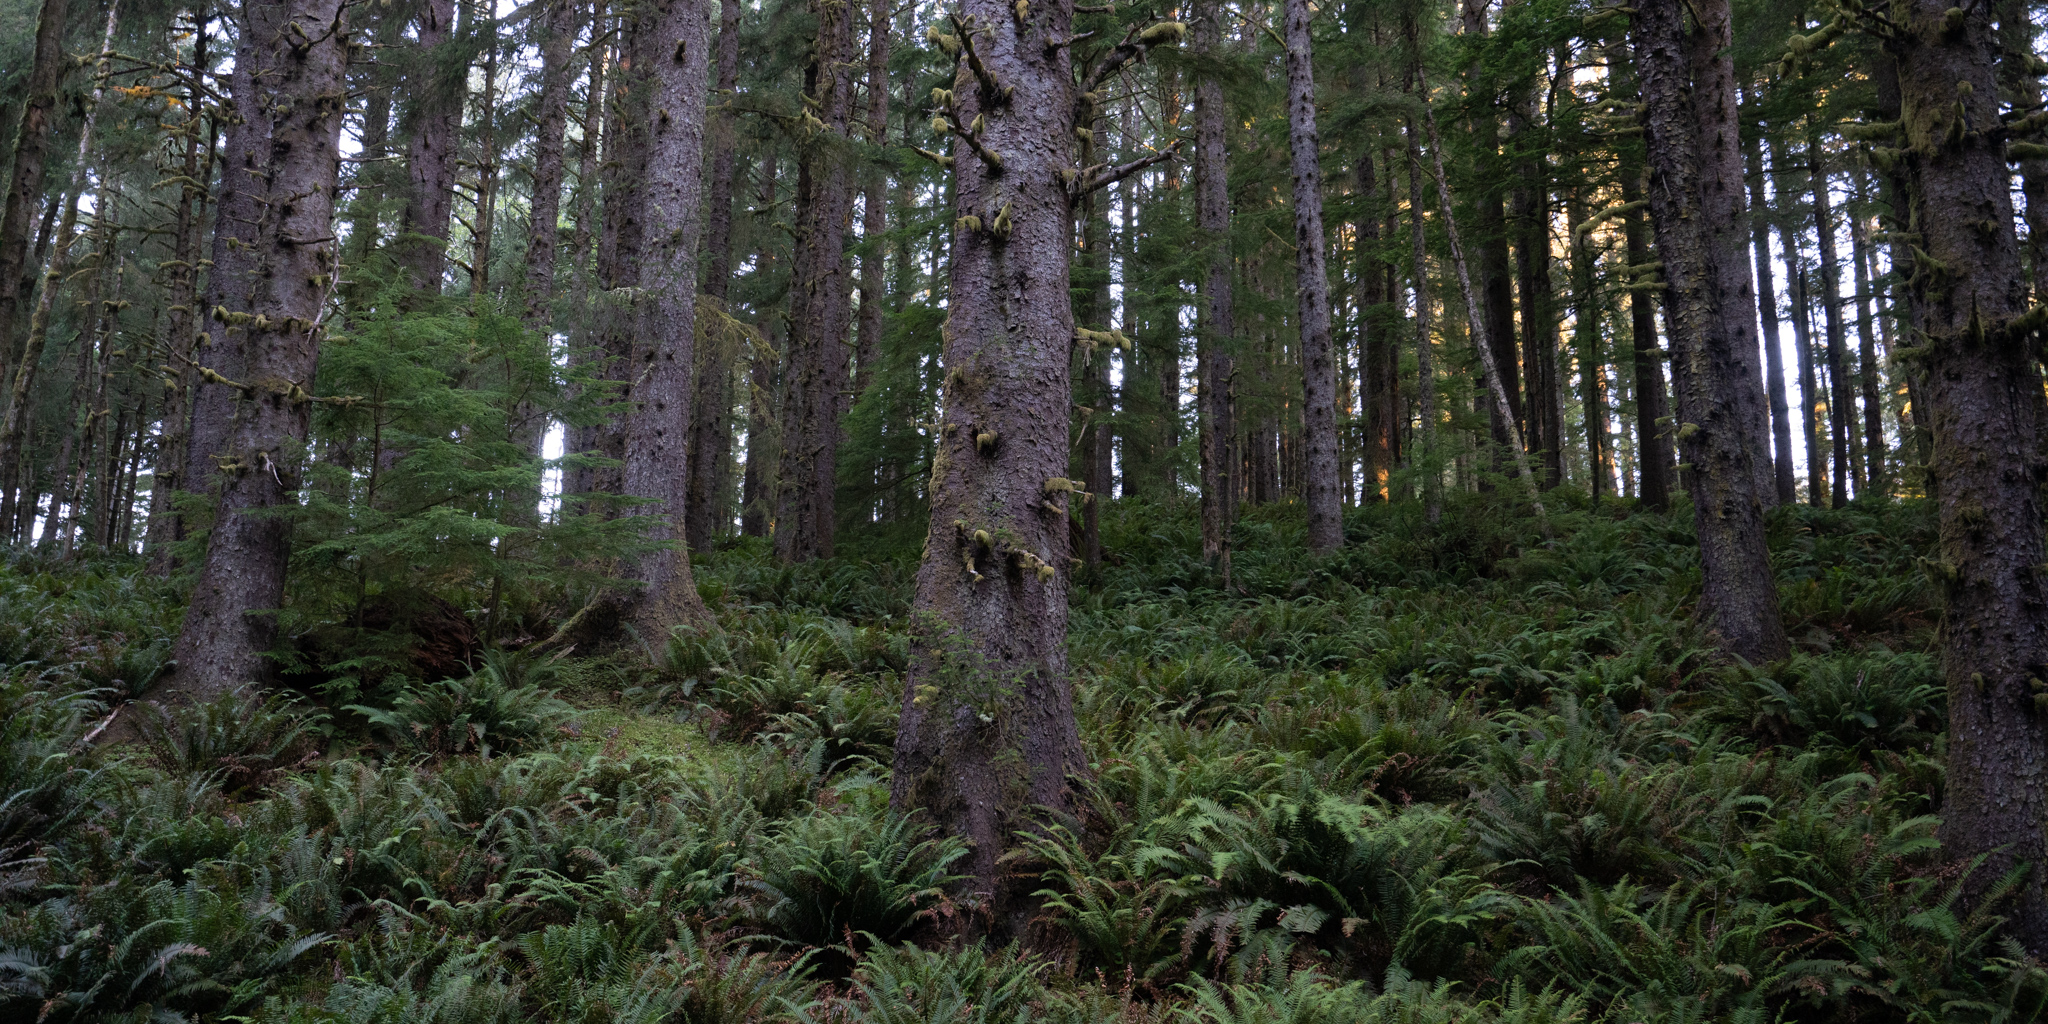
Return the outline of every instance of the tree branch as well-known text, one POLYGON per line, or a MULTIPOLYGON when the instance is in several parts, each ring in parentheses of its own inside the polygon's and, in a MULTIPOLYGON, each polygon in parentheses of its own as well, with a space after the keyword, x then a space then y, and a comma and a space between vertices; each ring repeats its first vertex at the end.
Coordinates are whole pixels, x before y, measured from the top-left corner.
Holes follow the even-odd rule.
POLYGON ((1174 158, 1186 138, 1176 138, 1164 149, 1144 157, 1113 168, 1097 165, 1102 168, 1098 173, 1089 174, 1075 189, 1074 195, 1078 197, 1115 183, 1133 174, 1152 166, 1174 158))

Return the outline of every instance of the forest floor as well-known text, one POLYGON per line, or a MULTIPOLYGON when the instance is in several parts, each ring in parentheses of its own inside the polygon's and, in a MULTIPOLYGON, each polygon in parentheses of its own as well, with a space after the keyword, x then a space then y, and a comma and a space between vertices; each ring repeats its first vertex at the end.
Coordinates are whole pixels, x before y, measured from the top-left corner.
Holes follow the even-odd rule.
POLYGON ((1111 503, 1103 515, 1110 561, 1075 586, 1069 649, 1090 767, 1077 816, 1044 830, 1011 862, 1045 901, 1026 942, 1005 948, 952 941, 980 910, 953 885, 961 846, 887 810, 887 769, 906 662, 916 541, 866 545, 889 555, 780 567, 753 541, 699 558, 697 575, 718 627, 550 661, 491 650, 461 679, 370 677, 349 664, 315 666, 305 685, 152 722, 145 745, 91 747, 82 738, 161 669, 181 612, 176 591, 124 558, 59 564, 16 554, 0 577, 0 1020, 282 1021, 1070 1022, 2023 1021, 2048 1016, 2048 972, 1998 937, 1997 905, 1968 910, 1937 842, 1944 721, 1932 592, 1919 565, 1934 537, 1921 503, 1775 511, 1770 542, 1795 656, 1775 666, 1726 664, 1690 617, 1701 579, 1688 509, 1661 515, 1559 493, 1546 531, 1493 495, 1455 499, 1435 529, 1412 503, 1352 511, 1339 555, 1310 559, 1292 509, 1255 509, 1238 525, 1230 590, 1199 560, 1191 510, 1111 503))

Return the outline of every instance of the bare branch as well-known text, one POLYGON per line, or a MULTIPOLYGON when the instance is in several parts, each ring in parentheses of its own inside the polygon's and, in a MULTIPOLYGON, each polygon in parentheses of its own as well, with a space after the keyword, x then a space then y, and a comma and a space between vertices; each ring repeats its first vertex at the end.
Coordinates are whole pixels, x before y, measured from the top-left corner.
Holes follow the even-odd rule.
POLYGON ((1076 187, 1073 194, 1078 197, 1115 183, 1139 171, 1174 158, 1186 139, 1177 137, 1164 149, 1144 157, 1113 168, 1103 167, 1095 173, 1090 173, 1076 187))

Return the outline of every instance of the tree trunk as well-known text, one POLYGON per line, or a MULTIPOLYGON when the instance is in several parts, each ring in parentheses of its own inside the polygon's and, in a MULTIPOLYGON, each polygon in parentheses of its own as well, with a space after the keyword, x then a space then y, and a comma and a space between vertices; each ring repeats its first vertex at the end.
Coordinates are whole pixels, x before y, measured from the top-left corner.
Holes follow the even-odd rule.
POLYGON ((804 147, 800 154, 795 244, 790 295, 782 458, 774 537, 777 556, 786 563, 832 556, 835 525, 836 458, 847 371, 848 284, 844 244, 853 191, 847 159, 831 150, 829 140, 847 136, 853 102, 851 7, 845 0, 812 0, 818 28, 806 80, 806 105, 815 111, 825 143, 804 147))
POLYGON ((575 41, 580 29, 581 5, 575 0, 550 0, 541 28, 542 82, 538 97, 533 160, 531 213, 522 284, 528 328, 545 332, 551 327, 560 215, 560 201, 564 177, 564 143, 575 41))
POLYGON ((23 87, 25 95, 18 130, 14 140, 11 171, 0 214, 0 375, 4 375, 8 357, 13 351, 20 309, 27 301, 33 285, 29 246, 29 228, 44 197, 43 181, 48 155, 56 133, 53 121, 59 100, 58 92, 67 62, 62 50, 69 9, 69 0, 43 0, 34 37, 32 62, 23 87))
MULTIPOLYGON (((597 200, 605 174, 599 170, 600 139, 608 146, 614 134, 611 117, 607 115, 606 67, 611 50, 606 41, 609 23, 602 1, 592 13, 592 38, 588 60, 588 89, 583 106, 578 158, 574 222, 570 244, 573 272, 568 359, 571 368, 580 373, 602 358, 598 329, 602 321, 590 300, 599 283, 593 241, 601 236, 597 200)), ((569 424, 565 426, 565 453, 586 453, 600 445, 601 427, 595 424, 569 424)), ((570 464, 562 469, 563 496, 592 492, 598 476, 591 466, 570 464)))
POLYGON ((650 118, 648 171, 643 194, 649 252, 640 269, 638 308, 641 327, 634 358, 622 483, 623 495, 650 501, 624 510, 645 523, 644 537, 666 545, 635 558, 627 577, 642 587, 628 600, 627 609, 643 637, 663 637, 671 627, 709 618, 694 585, 687 548, 682 543, 688 485, 687 461, 693 382, 696 289, 708 62, 708 9, 704 0, 658 0, 644 16, 643 26, 660 44, 650 72, 654 85, 650 118))
MULTIPOLYGON (((95 126, 105 89, 110 52, 118 22, 118 3, 109 5, 100 56, 95 65, 95 83, 80 131, 70 185, 61 201, 64 205, 43 287, 38 295, 23 353, 15 372, 4 421, 0 421, 0 521, 12 512, 18 483, 29 478, 27 427, 30 401, 49 329, 56 295, 69 272, 69 252, 76 228, 78 206, 84 192, 95 126)), ((106 206, 96 205, 96 214, 108 217, 106 206)), ((79 344, 85 345, 88 332, 80 336, 79 344)), ((50 518, 54 525, 55 505, 50 518)))
POLYGON ((1869 494, 1878 497, 1890 496, 1891 490, 1883 425, 1883 403, 1881 399, 1881 365, 1878 354, 1877 317, 1873 301, 1866 222, 1867 201, 1863 190, 1863 177, 1858 175, 1856 201, 1849 219, 1860 347, 1859 356, 1861 394, 1864 414, 1866 477, 1869 494))
POLYGON ((1946 601, 1941 630, 1950 722, 1946 792, 1940 836, 1944 850, 1960 864, 1987 858, 1968 878, 1972 892, 1982 893, 2015 866, 2033 865, 2012 903, 2000 906, 2014 935, 2036 956, 2048 951, 2048 900, 2043 899, 2044 820, 2048 820, 2048 713, 2048 683, 2048 592, 2041 567, 2048 559, 2040 492, 2048 467, 2043 447, 2044 389, 2029 343, 2038 314, 2026 312, 2027 292, 2015 230, 1994 70, 1998 47, 1988 10, 1973 7, 1956 19, 1937 0, 1902 0, 1890 9, 1901 30, 1885 47, 1897 60, 1903 153, 1909 219, 1922 242, 1900 266, 1919 344, 1904 352, 1926 366, 1921 394, 1931 421, 1934 449, 1927 472, 1938 507, 1940 560, 1936 566, 1946 601))
MULTIPOLYGON (((1513 197, 1515 269, 1521 316, 1521 354, 1525 378, 1524 421, 1532 461, 1540 466, 1542 488, 1554 488, 1562 479, 1562 409, 1557 369, 1558 329, 1550 255, 1548 159, 1541 153, 1532 153, 1516 161, 1513 197)), ((1525 90, 1514 107, 1510 148, 1528 149, 1515 144, 1514 137, 1536 130, 1535 94, 1525 90)))
POLYGON ((1779 309, 1773 274, 1769 240, 1771 219, 1768 208, 1766 182, 1759 138, 1751 137, 1746 144, 1747 171, 1750 182, 1752 240, 1765 361, 1766 387, 1771 411, 1774 497, 1777 504, 1790 504, 1796 501, 1796 477, 1791 445, 1791 428, 1779 328, 1779 309))
MULTIPOLYGON (((262 111, 266 116, 247 133, 264 141, 248 148, 235 187, 252 191, 265 214, 251 227, 254 247, 221 289, 239 294, 242 318, 230 312, 226 324, 247 356, 227 452, 219 467, 221 491, 216 518, 174 654, 178 666, 167 687, 174 698, 205 699, 266 675, 264 657, 275 639, 275 610, 282 606, 292 520, 277 510, 295 502, 309 423, 324 301, 331 293, 337 262, 332 233, 348 42, 342 0, 244 0, 235 66, 252 69, 231 79, 231 86, 252 91, 235 97, 237 109, 262 111)), ((223 203, 217 234, 229 234, 230 204, 223 203)))
POLYGON ((1024 9, 999 0, 963 0, 955 37, 963 45, 950 106, 955 222, 943 360, 946 370, 925 558, 918 574, 913 653, 895 754, 891 804, 899 811, 922 810, 943 828, 973 843, 966 866, 973 888, 990 895, 993 931, 1019 933, 1035 908, 1027 881, 1004 868, 1000 858, 1040 808, 1059 815, 1073 806, 1069 779, 1088 771, 1073 712, 1065 651, 1069 573, 1068 480, 1070 353, 1076 337, 1069 278, 1075 198, 1113 179, 1113 172, 1076 171, 1078 100, 1145 48, 1135 41, 1116 47, 1076 90, 1068 48, 1046 44, 1071 37, 1072 0, 1053 0, 1024 9))
POLYGON ((1359 192, 1373 207, 1357 221, 1359 256, 1359 350, 1363 422, 1362 446, 1364 482, 1363 502, 1387 502, 1393 499, 1389 481, 1400 460, 1400 431, 1406 414, 1400 386, 1397 319, 1389 308, 1394 292, 1392 281, 1393 268, 1382 248, 1395 236, 1395 205, 1391 193, 1396 176, 1393 149, 1382 149, 1383 178, 1377 171, 1372 153, 1361 153, 1358 160, 1359 192))
MULTIPOLYGON (((750 354, 747 441, 742 486, 741 532, 744 536, 766 537, 773 518, 779 453, 780 417, 777 400, 782 353, 776 344, 776 318, 771 314, 761 326, 762 338, 750 354)), ((777 204, 778 157, 772 150, 762 156, 759 206, 763 217, 770 216, 777 204)), ((756 254, 756 274, 766 278, 774 274, 775 252, 768 232, 760 233, 761 245, 756 254)))
POLYGON ((455 17, 455 0, 416 0, 415 52, 408 77, 411 98, 406 158, 408 186, 401 218, 398 259, 415 291, 437 295, 442 287, 453 207, 460 125, 466 87, 466 64, 451 60, 444 49, 459 44, 450 37, 455 17))
MULTIPOLYGON (((2021 0, 2000 0, 1996 8, 1998 41, 1997 76, 2002 93, 2014 112, 2032 112, 2043 108, 2043 97, 2039 75, 2036 70, 2035 35, 2031 5, 2021 0)), ((2048 159, 2034 158, 2016 159, 2024 204, 2021 211, 2028 229, 2023 244, 2024 258, 2036 296, 2048 294, 2048 159)))
POLYGON ((1435 438, 1438 414, 1436 410, 1437 392, 1432 352, 1431 303, 1428 292, 1428 263, 1423 176, 1417 125, 1412 117, 1405 124, 1409 179, 1409 209, 1413 252, 1412 285, 1414 294, 1418 377, 1417 392, 1419 431, 1416 464, 1423 472, 1422 485, 1426 520, 1433 526, 1440 522, 1442 470, 1435 438))
POLYGON ((1304 388, 1303 421, 1308 546, 1316 554, 1329 554, 1344 544, 1338 479, 1335 392, 1336 388, 1325 237, 1323 229, 1320 157, 1315 111, 1314 76, 1309 29, 1311 14, 1307 0, 1286 0, 1284 20, 1288 79, 1288 110, 1295 221, 1298 315, 1304 388))
MULTIPOLYGON (((1200 434, 1202 551, 1204 559, 1227 579, 1230 573, 1231 499, 1239 482, 1231 464, 1237 426, 1231 395, 1235 338, 1233 282, 1234 265, 1230 236, 1230 203, 1227 174, 1227 113, 1222 83, 1215 75, 1204 75, 1195 87, 1196 142, 1194 160, 1197 224, 1207 251, 1197 345, 1200 434)), ((1195 50, 1211 63, 1222 60, 1222 8, 1215 0, 1207 0, 1192 21, 1195 50)))
POLYGON ((1680 0, 1644 0, 1633 19, 1634 50, 1646 108, 1650 208, 1668 286, 1673 372, 1683 424, 1678 432, 1694 470, 1689 477, 1704 576, 1700 613, 1729 653, 1759 663, 1783 657, 1788 650, 1763 532, 1764 496, 1775 481, 1758 467, 1765 431, 1753 312, 1754 305, 1732 75, 1726 64, 1727 0, 1703 0, 1690 8, 1699 20, 1689 34, 1680 0))
MULTIPOLYGON (((1600 352, 1600 304, 1597 289, 1596 257, 1586 237, 1573 233, 1571 253, 1571 283, 1574 306, 1574 339, 1581 377, 1581 389, 1587 450, 1588 493, 1597 501, 1603 490, 1612 487, 1612 459, 1608 439, 1606 366, 1600 352)), ((1583 188, 1567 191, 1568 219, 1574 226, 1588 219, 1583 188)))
POLYGON ((1832 454, 1832 493, 1834 507, 1840 508, 1850 499, 1851 471, 1858 460, 1852 450, 1851 418, 1854 408, 1844 354, 1846 347, 1845 327, 1842 320, 1838 261, 1836 257, 1834 217, 1827 175, 1821 163, 1821 142, 1815 137, 1808 148, 1812 209, 1817 241, 1816 254, 1820 278, 1828 376, 1828 420, 1832 454))
MULTIPOLYGON (((1488 360, 1505 378, 1500 381, 1513 417, 1503 424, 1492 401, 1480 401, 1489 419, 1493 448, 1484 465, 1507 472, 1520 461, 1522 450, 1509 450, 1510 424, 1518 426, 1523 422, 1522 385, 1515 339, 1514 280, 1507 220, 1498 183, 1480 187, 1471 199, 1475 215, 1470 226, 1472 244, 1477 248, 1478 306, 1468 311, 1470 317, 1485 324, 1483 334, 1494 344, 1488 360)), ((1499 124, 1490 114, 1475 113, 1469 123, 1479 182, 1494 183, 1501 181, 1499 124)), ((1461 0, 1461 17, 1466 34, 1476 37, 1487 35, 1486 0, 1461 0)), ((1468 70, 1467 90, 1491 97, 1493 84, 1482 67, 1476 64, 1468 70)), ((1491 390, 1492 381, 1477 381, 1476 386, 1480 392, 1491 390)), ((1474 105, 1475 111, 1484 111, 1492 104, 1483 102, 1474 105)))
MULTIPOLYGON (((208 182, 212 175, 211 141, 201 138, 203 94, 195 81, 187 98, 188 118, 179 128, 185 143, 180 173, 183 178, 173 228, 173 251, 166 285, 169 308, 162 347, 170 356, 159 443, 151 461, 153 474, 145 546, 151 574, 166 576, 173 567, 171 543, 183 537, 182 523, 173 496, 189 484, 183 477, 190 434, 190 398, 196 378, 190 365, 204 311, 196 310, 198 273, 196 265, 202 239, 208 182)), ((194 63, 204 67, 206 34, 203 14, 194 42, 194 63)), ((0 508, 0 524, 7 521, 5 510, 0 508)))
MULTIPOLYGON (((720 109, 708 115, 707 130, 710 136, 708 195, 706 209, 704 293, 723 309, 729 294, 732 277, 731 243, 737 158, 736 118, 730 107, 738 81, 740 4, 722 1, 717 39, 715 96, 720 109)), ((708 551, 717 533, 730 526, 725 484, 731 439, 732 367, 727 360, 712 366, 709 360, 720 346, 704 345, 696 354, 696 382, 689 456, 690 473, 685 536, 692 551, 708 551)))
POLYGON ((1801 390, 1801 418, 1807 457, 1809 502, 1817 508, 1829 505, 1826 469, 1829 446, 1820 425, 1818 402, 1819 389, 1813 350, 1811 315, 1804 255, 1798 247, 1796 233, 1783 232, 1788 258, 1792 262, 1790 296, 1794 319, 1795 356, 1799 362, 1799 378, 1801 390))

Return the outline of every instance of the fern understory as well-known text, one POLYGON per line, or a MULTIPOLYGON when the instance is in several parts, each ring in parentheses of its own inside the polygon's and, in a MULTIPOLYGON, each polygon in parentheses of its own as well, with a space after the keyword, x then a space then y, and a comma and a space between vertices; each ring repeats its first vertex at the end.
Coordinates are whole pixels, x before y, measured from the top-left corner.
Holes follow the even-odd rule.
POLYGON ((955 887, 962 847, 887 809, 888 765, 906 661, 916 542, 849 546, 896 555, 780 567, 753 541, 698 558, 700 589, 719 614, 716 630, 635 639, 612 653, 538 659, 484 645, 455 679, 408 666, 404 640, 353 632, 339 654, 320 622, 297 629, 290 688, 142 721, 140 743, 88 743, 113 706, 149 693, 181 614, 176 588, 123 559, 57 565, 15 555, 0 585, 0 1020, 768 1022, 1515 1022, 2026 1021, 2045 1015, 2048 973, 1999 936, 1998 904, 1970 907, 1937 842, 1944 721, 1931 592, 1919 567, 1933 536, 1920 504, 1775 511, 1770 539, 1796 655, 1778 666, 1726 665, 1691 618, 1700 576, 1689 510, 1660 515, 1558 494, 1547 533, 1492 494, 1455 499, 1434 530, 1407 504, 1354 511, 1338 557, 1309 559, 1293 509, 1254 509, 1237 528, 1230 589, 1198 557, 1192 509, 1112 504, 1103 515, 1111 560, 1076 586, 1070 647, 1091 768, 1074 819, 1052 822, 1011 861, 1044 900, 1028 940, 1007 948, 960 941, 981 911, 955 887))

